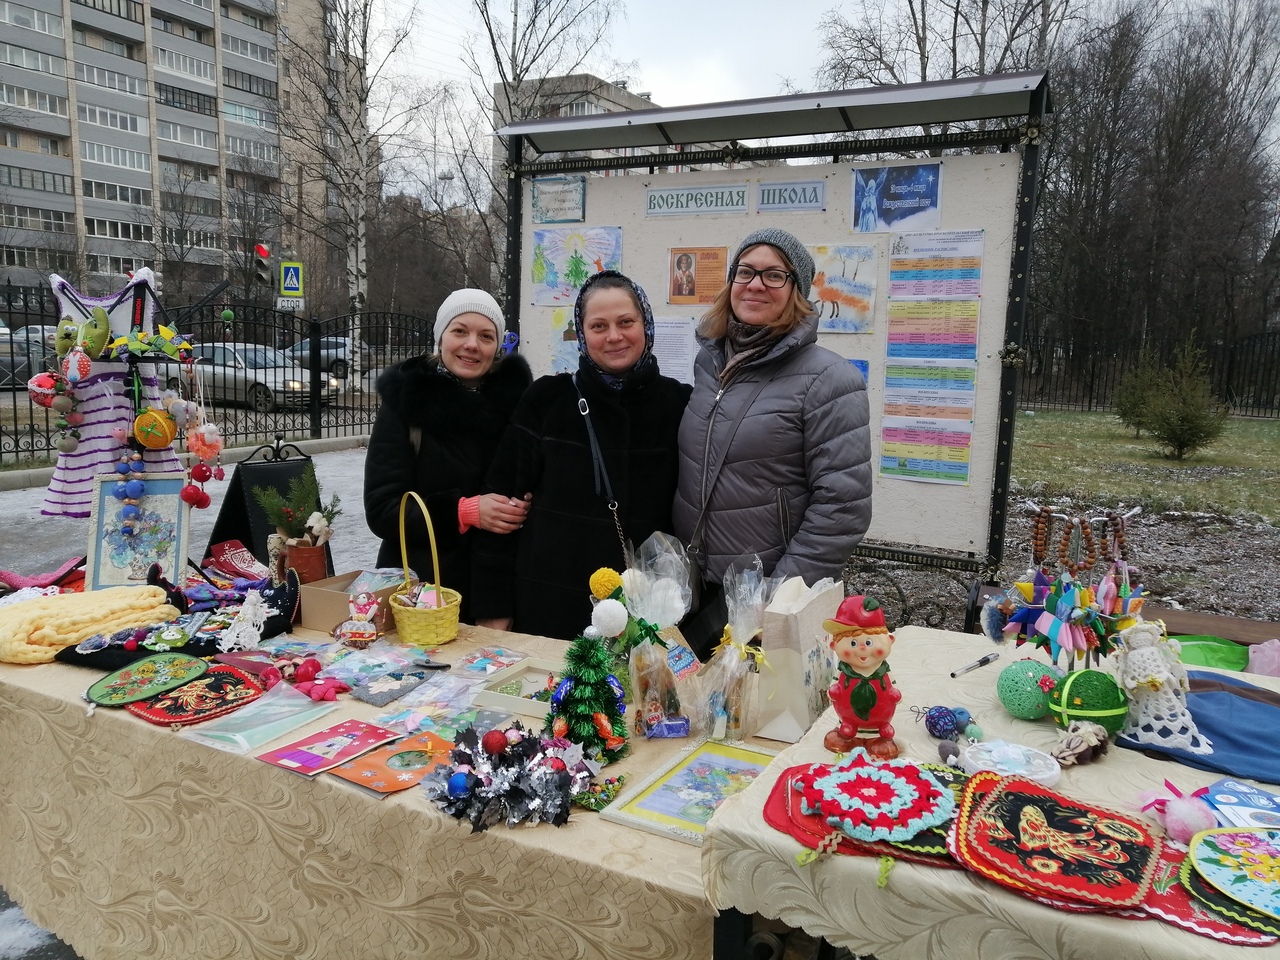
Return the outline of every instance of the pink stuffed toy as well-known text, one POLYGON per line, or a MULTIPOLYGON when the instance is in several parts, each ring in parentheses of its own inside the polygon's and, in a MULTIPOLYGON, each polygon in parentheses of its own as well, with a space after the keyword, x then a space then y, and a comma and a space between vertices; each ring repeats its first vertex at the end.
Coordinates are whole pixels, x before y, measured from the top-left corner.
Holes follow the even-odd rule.
POLYGON ((281 657, 260 672, 259 679, 263 681, 265 689, 269 690, 282 681, 293 683, 313 680, 323 667, 316 658, 299 659, 295 657, 281 657))
POLYGON ((346 683, 331 677, 298 682, 294 685, 296 689, 306 694, 316 701, 334 701, 339 693, 348 692, 351 688, 346 683))
POLYGON ((1154 811, 1153 816, 1164 828, 1169 839, 1185 846, 1197 833, 1218 827, 1217 818, 1211 807, 1202 798, 1209 790, 1205 786, 1186 796, 1176 786, 1166 779, 1165 786, 1167 793, 1159 791, 1144 791, 1138 796, 1142 811, 1154 811))

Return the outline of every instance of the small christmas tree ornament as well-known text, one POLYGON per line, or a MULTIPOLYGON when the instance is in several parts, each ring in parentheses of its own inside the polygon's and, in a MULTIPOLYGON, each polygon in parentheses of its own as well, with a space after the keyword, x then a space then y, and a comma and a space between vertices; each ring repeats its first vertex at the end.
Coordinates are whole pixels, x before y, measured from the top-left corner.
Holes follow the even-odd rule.
POLYGON ((1100 724, 1113 736, 1124 724, 1128 711, 1127 698, 1115 680, 1109 674, 1093 669, 1072 671, 1060 680, 1050 696, 1050 711, 1059 725, 1066 729, 1073 720, 1087 720, 1100 724))
POLYGON ((1049 698, 1057 684, 1059 676, 1050 666, 1025 657, 1012 663, 1003 669, 997 680, 997 695, 1001 703, 1012 716, 1025 720, 1037 720, 1049 715, 1049 698))
POLYGON ((566 652, 563 678, 553 696, 552 709, 548 716, 546 732, 582 745, 588 757, 606 764, 625 756, 629 748, 626 738, 626 725, 623 715, 622 688, 612 672, 613 658, 600 639, 592 636, 580 636, 566 652))

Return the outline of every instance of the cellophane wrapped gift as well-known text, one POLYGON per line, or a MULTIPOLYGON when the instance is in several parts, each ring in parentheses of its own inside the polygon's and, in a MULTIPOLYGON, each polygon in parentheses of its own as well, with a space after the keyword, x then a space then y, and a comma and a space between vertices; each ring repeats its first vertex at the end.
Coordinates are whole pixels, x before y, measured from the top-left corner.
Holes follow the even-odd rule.
POLYGON ((659 632, 678 623, 688 610, 692 595, 690 584, 691 565, 681 541, 657 531, 627 557, 628 567, 622 574, 622 589, 630 621, 624 643, 630 648, 629 666, 636 734, 648 736, 683 736, 688 734, 689 725, 682 708, 675 674, 669 665, 667 647, 659 632))
POLYGON ((728 620, 723 638, 705 667, 698 674, 701 690, 701 722, 698 726, 700 733, 716 740, 743 740, 755 730, 750 713, 755 678, 764 659, 760 648, 766 609, 783 578, 765 577, 760 559, 754 558, 746 567, 731 566, 724 576, 725 597, 728 620))

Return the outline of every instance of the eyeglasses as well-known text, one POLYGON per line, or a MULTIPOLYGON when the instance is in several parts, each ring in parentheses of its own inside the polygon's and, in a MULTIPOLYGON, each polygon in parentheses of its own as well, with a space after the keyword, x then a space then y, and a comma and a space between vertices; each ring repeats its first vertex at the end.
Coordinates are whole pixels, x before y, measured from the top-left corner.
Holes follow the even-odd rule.
POLYGON ((732 269, 730 275, 730 282, 738 284, 750 284, 756 277, 760 278, 764 286, 771 288, 781 288, 790 280, 794 279, 792 274, 786 271, 775 268, 760 270, 744 264, 735 264, 732 269))

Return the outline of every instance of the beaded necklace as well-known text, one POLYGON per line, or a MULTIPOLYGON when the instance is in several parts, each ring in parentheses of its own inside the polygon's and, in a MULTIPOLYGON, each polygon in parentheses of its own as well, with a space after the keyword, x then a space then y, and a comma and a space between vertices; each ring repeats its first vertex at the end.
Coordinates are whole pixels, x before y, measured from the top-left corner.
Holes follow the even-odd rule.
POLYGON ((1058 544, 1058 562, 1075 578, 1091 569, 1098 560, 1097 547, 1091 525, 1087 519, 1075 516, 1064 529, 1058 544))

